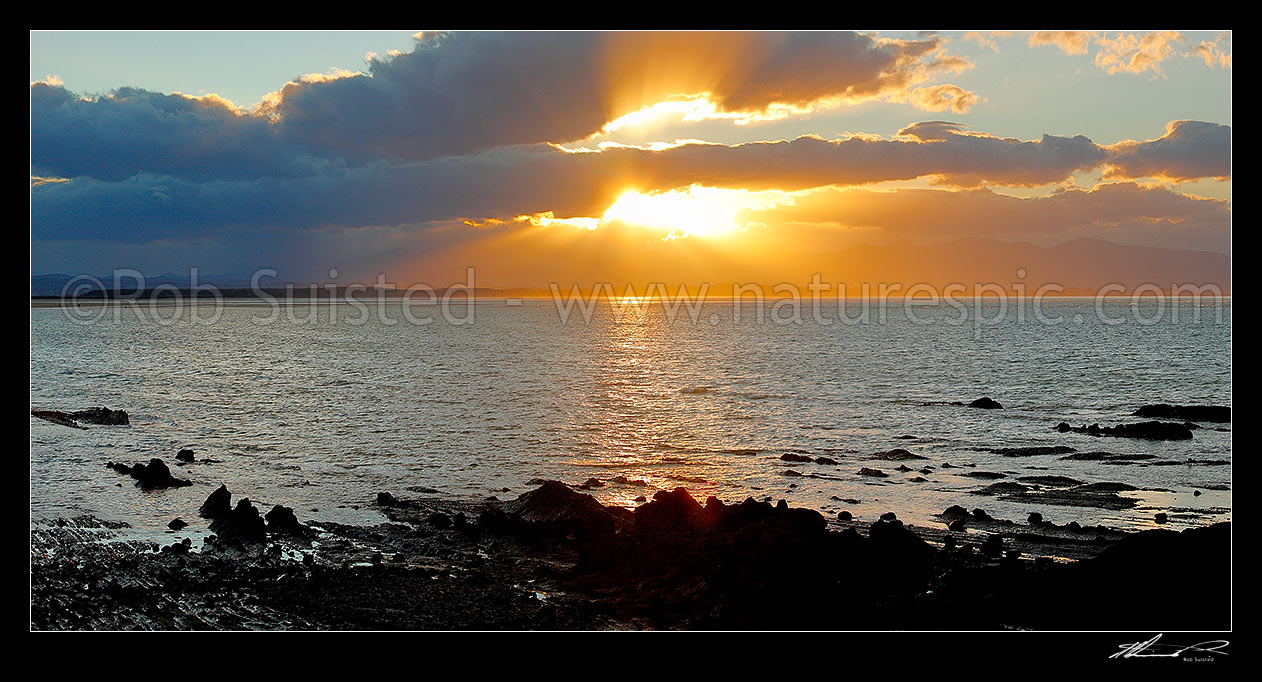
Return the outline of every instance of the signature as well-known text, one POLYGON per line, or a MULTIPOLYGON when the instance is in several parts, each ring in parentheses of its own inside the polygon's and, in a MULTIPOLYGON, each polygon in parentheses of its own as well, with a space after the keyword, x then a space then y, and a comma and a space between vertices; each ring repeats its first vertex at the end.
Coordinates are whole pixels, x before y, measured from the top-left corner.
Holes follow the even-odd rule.
POLYGON ((1180 658, 1187 652, 1191 655, 1206 654, 1211 657, 1217 654, 1228 655, 1223 649, 1230 643, 1226 640, 1210 640, 1191 645, 1175 645, 1158 643, 1163 635, 1158 634, 1146 641, 1119 645, 1119 650, 1111 655, 1109 659, 1128 658, 1180 658))

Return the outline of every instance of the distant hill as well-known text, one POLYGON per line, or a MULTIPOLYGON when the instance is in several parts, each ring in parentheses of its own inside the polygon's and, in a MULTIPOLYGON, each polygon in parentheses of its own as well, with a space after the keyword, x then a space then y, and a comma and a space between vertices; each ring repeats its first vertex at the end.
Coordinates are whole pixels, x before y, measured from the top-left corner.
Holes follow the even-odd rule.
MULTIPOLYGON (((31 276, 31 296, 60 296, 68 282, 82 276, 56 273, 31 276)), ((198 284, 214 286, 222 289, 235 288, 250 289, 250 277, 239 275, 199 275, 198 284)), ((171 285, 181 289, 191 288, 191 277, 168 272, 155 276, 145 276, 145 288, 151 290, 156 286, 171 285)), ((108 289, 113 286, 113 275, 92 275, 95 279, 101 281, 108 289)), ((268 287, 285 286, 285 282, 279 282, 271 278, 264 278, 261 283, 268 287)), ((136 283, 130 278, 124 278, 120 282, 125 289, 131 289, 136 283)), ((82 284, 91 285, 91 280, 83 277, 82 284)))

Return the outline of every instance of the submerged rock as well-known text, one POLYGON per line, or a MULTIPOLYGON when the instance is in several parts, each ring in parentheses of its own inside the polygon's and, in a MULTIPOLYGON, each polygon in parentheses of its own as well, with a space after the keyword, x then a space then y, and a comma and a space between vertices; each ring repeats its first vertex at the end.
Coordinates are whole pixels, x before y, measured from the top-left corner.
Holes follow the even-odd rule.
POLYGON ((68 427, 78 429, 85 429, 87 428, 79 424, 67 413, 58 411, 46 410, 31 410, 32 416, 57 424, 68 427))
POLYGON ((175 478, 166 464, 160 458, 154 458, 146 465, 139 464, 132 466, 111 462, 107 462, 106 466, 120 473, 129 475, 136 480, 138 486, 145 489, 163 489, 173 487, 183 487, 192 485, 191 480, 175 478))
POLYGON ((99 425, 129 425, 129 417, 126 411, 120 410, 113 410, 103 407, 94 407, 70 413, 70 417, 79 422, 89 423, 99 425))
POLYGON ((814 462, 814 458, 809 456, 792 453, 784 453, 780 458, 782 461, 799 463, 814 462))
POLYGON ((1205 422, 1226 423, 1231 421, 1231 408, 1227 406, 1200 406, 1184 405, 1154 404, 1143 406, 1134 412, 1133 415, 1152 419, 1173 419, 1197 422, 1205 422))
POLYGON ((1074 448, 1067 446, 1058 445, 1054 446, 1031 446, 1017 447, 991 448, 986 451, 1009 457, 1038 456, 1071 453, 1075 452, 1074 448))
POLYGON ((175 518, 167 524, 170 529, 178 531, 188 526, 187 522, 186 522, 179 518, 175 518))
POLYGON ((194 451, 190 449, 182 449, 177 453, 176 458, 177 460, 185 462, 193 462, 195 458, 194 455, 194 451))
POLYGON ((1002 409, 1003 406, 998 402, 988 397, 983 397, 969 403, 967 407, 985 409, 1002 409))
POLYGON ((883 478, 889 475, 878 469, 864 467, 859 470, 859 475, 870 477, 878 477, 883 478))
POLYGON ((874 453, 869 456, 870 459, 876 459, 890 461, 924 460, 928 458, 926 457, 914 454, 907 450, 900 448, 896 448, 888 451, 874 453))
POLYGON ((1086 425, 1079 427, 1074 427, 1065 422, 1060 423, 1055 427, 1058 432, 1067 432, 1071 431, 1094 436, 1110 436, 1136 438, 1154 440, 1187 440, 1193 438, 1192 430, 1185 424, 1155 421, 1148 421, 1132 424, 1122 424, 1112 427, 1102 427, 1098 424, 1086 425))
POLYGON ((1075 461, 1102 461, 1106 462, 1115 461, 1135 461, 1155 459, 1156 455, 1142 454, 1116 454, 1104 452, 1088 452, 1084 453, 1077 453, 1058 458, 1062 460, 1075 461))
POLYGON ((84 429, 83 423, 99 425, 129 425, 129 416, 125 411, 99 407, 94 407, 67 413, 62 411, 54 410, 31 410, 32 416, 65 426, 73 428, 84 429))

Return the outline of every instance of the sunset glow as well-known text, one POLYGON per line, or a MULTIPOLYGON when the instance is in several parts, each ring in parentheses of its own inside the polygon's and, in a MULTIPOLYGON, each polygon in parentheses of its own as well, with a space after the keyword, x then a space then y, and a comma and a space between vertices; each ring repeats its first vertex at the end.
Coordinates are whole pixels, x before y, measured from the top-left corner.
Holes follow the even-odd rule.
POLYGON ((646 194, 634 191, 624 192, 602 216, 603 223, 620 222, 667 232, 667 238, 694 236, 703 237, 718 237, 725 236, 744 225, 737 220, 742 211, 767 208, 785 200, 785 194, 776 192, 749 192, 741 190, 729 190, 700 186, 693 186, 685 189, 646 194))

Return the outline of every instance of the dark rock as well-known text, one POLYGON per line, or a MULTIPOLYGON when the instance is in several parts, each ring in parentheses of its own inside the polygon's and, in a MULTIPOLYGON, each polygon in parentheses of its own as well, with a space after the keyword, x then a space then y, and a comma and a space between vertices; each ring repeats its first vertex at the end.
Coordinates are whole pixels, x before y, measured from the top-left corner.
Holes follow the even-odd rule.
POLYGON ((231 505, 231 494, 224 484, 220 487, 210 494, 201 506, 199 510, 199 515, 205 518, 215 519, 226 518, 232 510, 231 505))
POLYGON ((1073 427, 1063 422, 1057 425, 1056 429, 1061 432, 1070 431, 1095 436, 1104 436, 1123 437, 1156 440, 1187 440, 1193 438, 1192 430, 1183 424, 1155 421, 1149 421, 1131 424, 1122 424, 1112 427, 1102 427, 1098 424, 1093 424, 1089 426, 1073 427))
POLYGON ((958 518, 948 523, 948 529, 957 532, 966 530, 967 525, 967 520, 964 518, 958 518))
POLYGON ((298 520, 292 508, 279 505, 275 505, 265 516, 267 533, 287 535, 302 535, 306 529, 298 520))
POLYGON ((190 449, 180 449, 175 458, 179 461, 188 462, 192 462, 195 460, 194 451, 190 449))
POLYGON ((701 516, 703 509, 685 488, 679 487, 672 492, 660 491, 654 495, 653 501, 639 507, 634 512, 636 530, 658 533, 686 532, 690 530, 701 516))
POLYGON ((851 521, 853 518, 852 512, 845 510, 838 512, 838 519, 841 521, 851 521))
POLYGON ((999 482, 971 492, 974 494, 983 495, 1009 495, 1023 493, 1031 489, 1027 486, 1019 483, 1008 481, 999 482))
POLYGON ((995 448, 988 449, 989 452, 1011 457, 1053 455, 1069 453, 1075 452, 1075 449, 1067 446, 1058 445, 1056 446, 1039 446, 995 448))
POLYGON ((952 505, 942 512, 941 517, 946 518, 955 518, 968 517, 969 513, 966 509, 958 505, 952 505))
POLYGON ((838 461, 828 457, 821 457, 823 456, 815 458, 815 463, 823 465, 837 465, 841 464, 838 461))
POLYGON ((524 493, 515 500, 505 503, 504 508, 507 513, 516 514, 525 520, 533 523, 552 524, 560 528, 588 534, 601 534, 613 531, 619 520, 591 496, 573 491, 563 483, 556 481, 547 481, 538 488, 524 493))
POLYGON ((1155 459, 1156 455, 1142 454, 1115 454, 1104 452, 1088 452, 1084 453, 1077 453, 1058 458, 1062 460, 1075 461, 1119 461, 1144 460, 1155 459))
POLYGON ((1039 476, 1023 476, 1016 479, 1022 482, 1053 487, 1062 487, 1082 485, 1083 482, 1069 477, 1052 475, 1043 475, 1039 476))
POLYGON ((983 397, 969 403, 968 407, 984 409, 1002 409, 1003 406, 998 402, 988 397, 983 397))
POLYGON ((871 477, 880 477, 883 478, 889 475, 880 470, 865 467, 860 469, 859 475, 871 477))
POLYGON ((1158 404, 1142 406, 1132 415, 1152 419, 1173 419, 1200 422, 1226 423, 1231 421, 1231 408, 1227 406, 1197 406, 1158 404))
POLYGON ((812 462, 816 460, 809 456, 791 453, 785 453, 779 458, 783 461, 799 463, 812 462))
POLYGON ((600 480, 594 477, 590 477, 579 486, 580 489, 588 489, 604 487, 605 484, 600 480))
POLYGON ((87 429, 71 417, 68 413, 52 410, 32 410, 31 413, 34 417, 67 427, 79 429, 87 429))
POLYGON ((389 492, 378 492, 376 498, 376 504, 379 506, 394 506, 398 504, 398 500, 389 492))
POLYGON ((172 477, 169 467, 160 458, 154 458, 146 465, 139 464, 132 466, 111 462, 107 462, 106 466, 120 473, 128 474, 136 481, 138 486, 144 489, 163 489, 173 487, 184 487, 193 485, 190 480, 172 477))
POLYGON ((426 517, 426 521, 428 524, 437 528, 444 529, 450 528, 453 524, 451 518, 444 514, 435 512, 426 517))
POLYGON ((86 423, 101 425, 129 425, 129 418, 127 412, 120 410, 112 410, 102 407, 94 407, 70 413, 70 417, 76 421, 86 423))
POLYGON ((972 511, 972 516, 978 519, 983 520, 991 520, 992 518, 987 512, 979 508, 977 508, 972 511))
POLYGON ((896 512, 891 511, 881 514, 880 519, 886 521, 893 521, 897 519, 896 512))
POLYGON ((227 516, 214 519, 210 525, 210 530, 214 532, 222 539, 246 542, 262 542, 266 536, 266 529, 264 521, 257 508, 253 506, 248 498, 242 498, 227 516))
POLYGON ((178 531, 188 526, 188 524, 179 518, 175 518, 167 524, 170 529, 178 531))
POLYGON ((32 416, 61 425, 79 429, 86 428, 79 422, 101 425, 129 425, 129 418, 125 411, 99 407, 97 408, 90 408, 69 413, 56 410, 31 410, 32 416))
POLYGON ((982 544, 980 549, 981 553, 992 558, 997 558, 1001 556, 1003 552, 1003 536, 1000 534, 990 534, 982 544))
POLYGON ((1028 523, 1031 525, 1040 525, 1043 521, 1043 517, 1040 513, 1036 512, 1032 512, 1028 517, 1028 523))
POLYGON ((1163 512, 1155 514, 1155 522, 1159 524, 1164 524, 1168 521, 1168 517, 1166 513, 1163 512))
POLYGON ((927 458, 910 452, 901 448, 897 448, 887 451, 870 454, 870 459, 876 459, 892 461, 923 460, 927 458))

